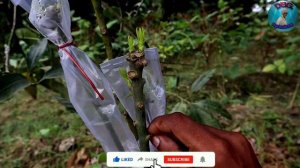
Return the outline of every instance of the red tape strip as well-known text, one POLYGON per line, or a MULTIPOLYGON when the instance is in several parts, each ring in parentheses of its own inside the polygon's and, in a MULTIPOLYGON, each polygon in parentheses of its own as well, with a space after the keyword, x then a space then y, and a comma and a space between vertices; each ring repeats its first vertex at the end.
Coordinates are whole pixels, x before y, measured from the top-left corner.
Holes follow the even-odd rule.
POLYGON ((85 72, 82 67, 81 67, 79 63, 65 47, 72 45, 74 44, 72 43, 67 43, 61 46, 58 47, 63 50, 75 65, 84 78, 88 81, 90 85, 102 101, 103 99, 104 101, 104 97, 101 94, 97 89, 97 88, 93 82, 85 72))

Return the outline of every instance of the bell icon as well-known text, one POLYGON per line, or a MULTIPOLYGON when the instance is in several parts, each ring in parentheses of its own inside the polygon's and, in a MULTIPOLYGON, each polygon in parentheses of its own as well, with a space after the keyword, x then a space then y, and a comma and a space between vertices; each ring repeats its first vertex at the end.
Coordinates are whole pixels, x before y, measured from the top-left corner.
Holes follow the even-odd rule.
POLYGON ((203 155, 200 159, 200 162, 203 163, 205 162, 205 157, 203 155))

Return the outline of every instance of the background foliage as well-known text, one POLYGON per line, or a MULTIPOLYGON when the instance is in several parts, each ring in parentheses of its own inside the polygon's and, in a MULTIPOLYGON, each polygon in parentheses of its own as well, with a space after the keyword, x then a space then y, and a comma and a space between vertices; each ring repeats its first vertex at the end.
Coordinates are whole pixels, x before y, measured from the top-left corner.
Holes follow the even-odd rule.
MULTIPOLYGON (((286 33, 279 33, 275 31, 268 25, 266 9, 268 5, 267 1, 250 0, 241 2, 236 0, 200 1, 160 0, 156 1, 144 0, 115 0, 102 2, 115 56, 121 56, 128 52, 127 35, 134 35, 135 27, 145 27, 147 34, 146 42, 149 47, 158 47, 167 91, 168 113, 180 111, 201 123, 232 131, 236 131, 244 133, 252 144, 261 162, 264 167, 299 167, 300 163, 299 156, 300 134, 299 130, 300 102, 298 91, 299 87, 300 49, 299 24, 293 31, 286 33), (260 12, 253 12, 252 6, 260 5, 260 12)), ((92 162, 92 166, 98 166, 105 158, 99 145, 91 136, 69 103, 60 65, 56 46, 51 44, 32 28, 27 18, 29 16, 21 9, 17 7, 17 15, 16 26, 10 46, 9 73, 5 72, 4 45, 8 43, 13 23, 13 7, 11 3, 0 0, 0 26, 3 33, 0 39, 0 54, 1 58, 0 67, 0 136, 0 163, 6 167, 54 167, 77 166, 92 162)), ((88 0, 83 8, 81 2, 70 1, 72 12, 72 30, 76 45, 87 53, 97 64, 106 60, 104 47, 100 34, 99 28, 96 24, 91 4, 88 0)))

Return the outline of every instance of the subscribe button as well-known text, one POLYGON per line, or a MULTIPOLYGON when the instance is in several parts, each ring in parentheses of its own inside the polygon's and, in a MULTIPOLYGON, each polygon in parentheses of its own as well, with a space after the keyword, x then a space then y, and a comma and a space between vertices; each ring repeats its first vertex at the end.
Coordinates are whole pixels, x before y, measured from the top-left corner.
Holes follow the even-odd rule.
POLYGON ((164 155, 164 163, 167 164, 192 164, 193 162, 193 156, 170 156, 166 155, 165 157, 164 155))
POLYGON ((215 167, 215 153, 213 152, 107 152, 107 166, 110 167, 149 167, 154 165, 152 164, 156 164, 155 168, 156 167, 215 167))

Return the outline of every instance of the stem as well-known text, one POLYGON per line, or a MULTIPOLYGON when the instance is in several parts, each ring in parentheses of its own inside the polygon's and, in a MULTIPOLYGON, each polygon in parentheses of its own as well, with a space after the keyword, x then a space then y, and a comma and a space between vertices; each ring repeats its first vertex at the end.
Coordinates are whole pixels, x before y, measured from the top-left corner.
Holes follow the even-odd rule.
POLYGON ((137 113, 137 121, 135 122, 135 126, 136 126, 139 139, 140 150, 143 151, 149 151, 149 141, 147 132, 146 121, 145 103, 143 90, 145 82, 143 78, 142 79, 142 74, 144 66, 147 64, 144 56, 144 53, 140 52, 136 52, 134 53, 129 53, 127 59, 129 62, 130 71, 128 73, 129 78, 132 80, 132 84, 133 96, 137 113))
POLYGON ((4 44, 5 52, 4 50, 5 60, 5 72, 7 72, 8 74, 9 70, 9 66, 10 54, 10 47, 13 35, 15 30, 16 20, 16 15, 17 9, 15 5, 14 6, 13 17, 13 21, 10 35, 8 41, 8 43, 6 44, 4 44))
POLYGON ((175 93, 168 91, 165 92, 169 95, 170 95, 174 96, 181 100, 181 101, 186 103, 187 104, 191 104, 191 102, 184 98, 175 93))
POLYGON ((106 51, 107 57, 108 59, 112 59, 113 57, 113 53, 111 41, 108 32, 108 28, 107 30, 106 24, 103 13, 103 8, 101 6, 101 0, 91 0, 93 5, 97 21, 97 23, 100 29, 102 36, 101 35, 106 51))
POLYGON ((291 100, 289 104, 288 109, 291 109, 293 106, 296 99, 297 94, 299 89, 300 81, 299 79, 298 79, 296 87, 291 100))

